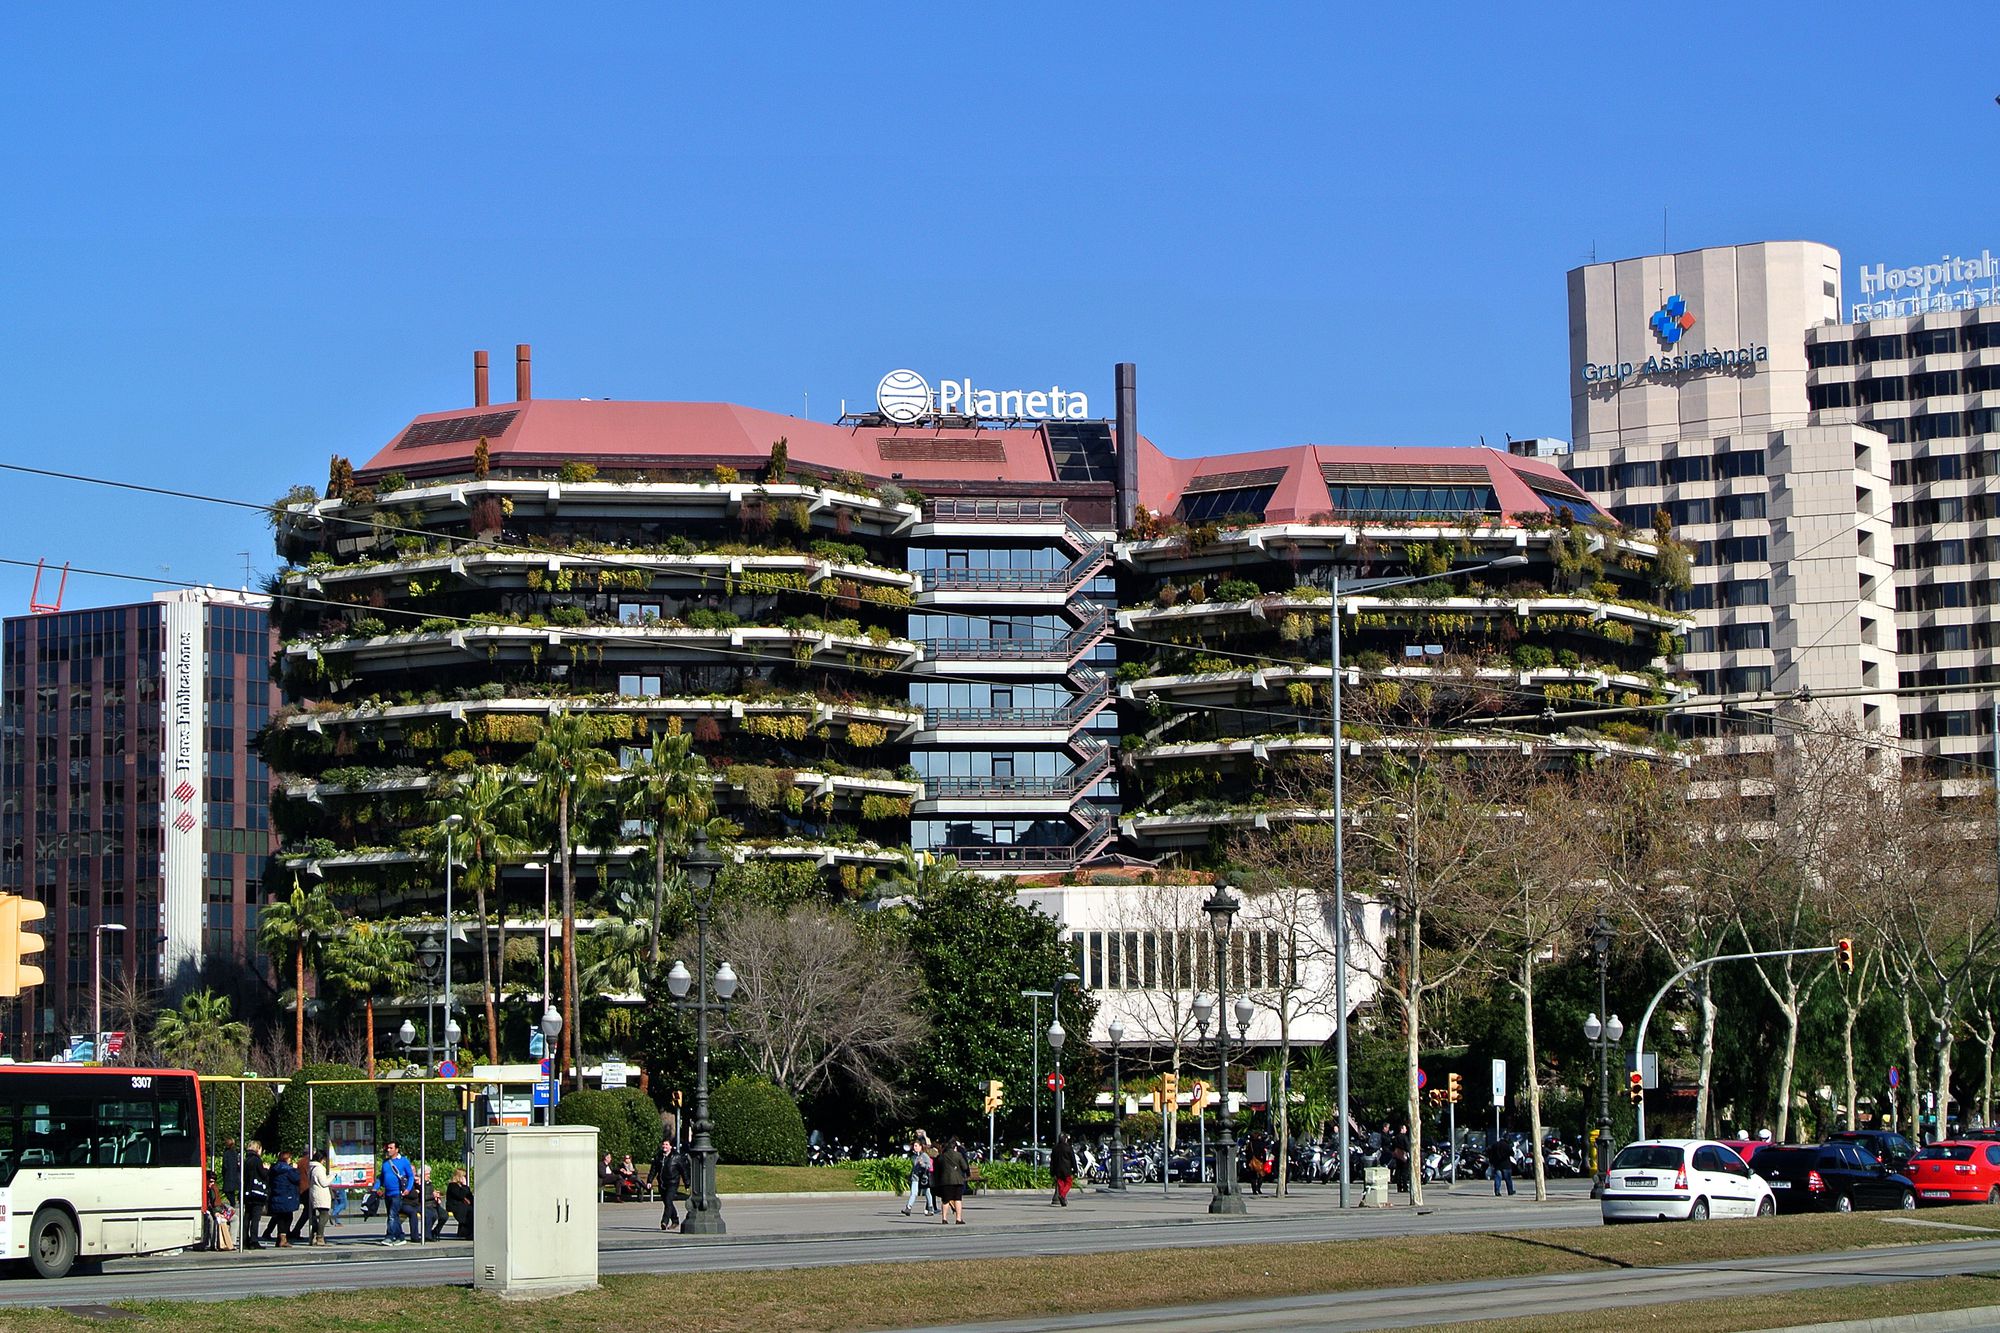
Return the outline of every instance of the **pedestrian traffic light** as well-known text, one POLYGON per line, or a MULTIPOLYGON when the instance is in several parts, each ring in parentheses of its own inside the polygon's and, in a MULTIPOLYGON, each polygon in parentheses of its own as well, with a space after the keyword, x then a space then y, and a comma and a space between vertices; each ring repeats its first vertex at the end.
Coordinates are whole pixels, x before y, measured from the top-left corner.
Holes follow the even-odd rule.
POLYGON ((1449 1103, 1456 1104, 1461 1101, 1462 1091, 1462 1081, 1460 1073, 1452 1072, 1447 1075, 1447 1084, 1446 1099, 1449 1103))
POLYGON ((1836 941, 1836 966, 1842 974, 1852 975, 1854 971, 1854 956, 1853 943, 1850 938, 1841 938, 1836 941))
POLYGON ((1162 1093, 1170 1103, 1177 1104, 1179 1090, 1177 1073, 1169 1072, 1162 1075, 1162 1093))
POLYGON ((1635 1105, 1643 1102, 1644 1091, 1642 1074, 1635 1069, 1629 1075, 1629 1098, 1635 1105))
POLYGON ((44 951, 44 941, 40 934, 25 928, 31 923, 46 918, 46 905, 14 894, 0 895, 0 996, 18 997, 25 988, 43 984, 44 972, 31 957, 44 951))

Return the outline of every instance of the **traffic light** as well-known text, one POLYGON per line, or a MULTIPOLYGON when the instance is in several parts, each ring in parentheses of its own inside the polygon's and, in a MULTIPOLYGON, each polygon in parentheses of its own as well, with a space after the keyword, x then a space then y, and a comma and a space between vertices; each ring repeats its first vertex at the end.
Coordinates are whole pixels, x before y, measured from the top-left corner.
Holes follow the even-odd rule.
POLYGON ((1854 952, 1852 938, 1841 938, 1836 941, 1836 965, 1841 974, 1852 975, 1854 971, 1854 952))
POLYGON ((1631 1102, 1636 1105, 1643 1102, 1644 1093, 1642 1073, 1634 1069, 1629 1075, 1629 1084, 1628 1093, 1631 1102))
POLYGON ((43 970, 29 957, 41 953, 45 946, 41 935, 26 928, 28 924, 46 918, 45 904, 13 895, 0 895, 0 996, 17 997, 28 987, 40 985, 44 980, 43 970))
POLYGON ((983 1106, 984 1112, 990 1116, 998 1112, 1004 1105, 1004 1084, 1000 1079, 987 1080, 983 1106))
POLYGON ((1177 1105, 1179 1089, 1177 1073, 1169 1072, 1162 1075, 1162 1092, 1168 1103, 1177 1105))
POLYGON ((1446 1101, 1455 1105, 1461 1101, 1462 1091, 1462 1081, 1460 1073, 1452 1072, 1447 1075, 1446 1101))

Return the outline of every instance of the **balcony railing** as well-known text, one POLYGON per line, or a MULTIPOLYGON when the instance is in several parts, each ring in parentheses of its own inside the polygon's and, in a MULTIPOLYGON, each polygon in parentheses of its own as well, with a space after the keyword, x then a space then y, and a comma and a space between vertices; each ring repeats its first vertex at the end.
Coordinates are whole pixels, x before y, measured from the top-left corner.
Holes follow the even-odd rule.
POLYGON ((931 727, 1010 729, 1073 728, 1090 718, 1110 699, 1110 679, 1101 673, 1087 672, 1084 679, 1072 678, 1074 684, 1088 686, 1068 704, 1058 708, 976 707, 926 709, 925 717, 931 727))
POLYGON ((934 638, 921 641, 930 659, 1029 660, 1055 660, 1070 664, 1101 640, 1110 628, 1109 614, 1100 606, 1085 623, 1061 638, 1000 639, 992 638, 934 638))

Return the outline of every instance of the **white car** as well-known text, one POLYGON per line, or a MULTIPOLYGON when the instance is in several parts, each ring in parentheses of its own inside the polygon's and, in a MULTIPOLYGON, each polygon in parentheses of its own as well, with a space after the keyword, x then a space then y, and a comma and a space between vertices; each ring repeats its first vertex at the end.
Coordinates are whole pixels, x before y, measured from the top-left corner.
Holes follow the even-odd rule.
POLYGON ((1648 1140, 1625 1145, 1611 1162, 1601 1202, 1604 1223, 1673 1220, 1705 1221, 1709 1218, 1771 1216, 1777 1211, 1770 1187, 1733 1149, 1714 1140, 1648 1140))

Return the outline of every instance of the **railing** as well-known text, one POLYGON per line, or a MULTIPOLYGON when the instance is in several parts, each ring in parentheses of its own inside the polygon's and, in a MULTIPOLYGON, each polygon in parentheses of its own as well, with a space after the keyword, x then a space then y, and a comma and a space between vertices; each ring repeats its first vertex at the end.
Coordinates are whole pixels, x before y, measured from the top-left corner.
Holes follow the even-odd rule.
POLYGON ((925 780, 926 794, 930 799, 979 797, 1004 798, 1071 797, 1088 791, 1110 771, 1108 746, 1102 746, 1083 763, 1066 774, 1046 776, 1007 776, 991 775, 932 777, 925 780))
POLYGON ((1021 660, 1042 659, 1072 662, 1100 640, 1110 627, 1109 614, 1099 606, 1089 620, 1063 638, 1001 639, 938 638, 919 640, 929 658, 967 658, 983 660, 1021 660))
POLYGON ((1067 845, 981 844, 932 848, 937 855, 952 855, 960 864, 975 866, 1005 866, 1013 868, 1068 868, 1094 857, 1117 837, 1116 818, 1108 812, 1085 806, 1081 810, 1090 812, 1092 818, 1077 841, 1067 845))
POLYGON ((952 568, 927 570, 924 574, 925 591, 952 590, 1069 592, 1096 573, 1109 559, 1110 549, 1107 544, 1097 542, 1062 568, 1042 571, 1033 570, 952 568))
POLYGON ((966 499, 938 499, 929 503, 929 516, 933 521, 1030 522, 1058 521, 1063 525, 1071 542, 1081 554, 1103 544, 1098 536, 1082 526, 1070 515, 1062 501, 1007 499, 966 499))
POLYGON ((924 710, 926 729, 948 726, 964 728, 1027 729, 1062 727, 1071 729, 1089 719, 1111 697, 1110 680, 1101 672, 1085 671, 1081 680, 1073 674, 1070 682, 1082 692, 1069 703, 1059 708, 997 708, 991 707, 931 708, 924 710))

